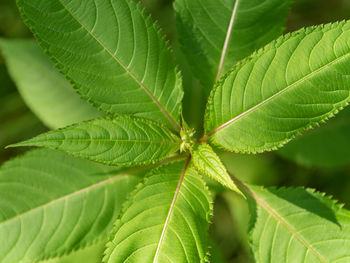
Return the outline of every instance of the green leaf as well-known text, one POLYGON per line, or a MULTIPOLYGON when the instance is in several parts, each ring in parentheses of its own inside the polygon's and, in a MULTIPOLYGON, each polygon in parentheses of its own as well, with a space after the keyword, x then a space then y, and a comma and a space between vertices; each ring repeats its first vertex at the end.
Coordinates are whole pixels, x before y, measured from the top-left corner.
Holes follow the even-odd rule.
POLYGON ((216 81, 230 69, 235 64, 240 60, 249 55, 254 51, 281 35, 283 31, 287 13, 292 2, 291 0, 258 0, 254 1, 250 0, 220 0, 216 1, 208 0, 176 0, 174 5, 176 10, 177 26, 179 33, 179 39, 182 45, 182 49, 185 54, 194 73, 199 79, 205 88, 208 94, 216 81))
POLYGON ((251 245, 256 261, 262 263, 278 263, 282 262, 309 263, 313 262, 328 263, 332 262, 342 263, 349 262, 350 254, 350 211, 344 209, 329 197, 310 189, 296 188, 283 188, 278 190, 271 188, 265 189, 261 187, 252 186, 248 191, 255 201, 252 201, 250 206, 253 217, 252 228, 250 232, 251 240, 251 245))
POLYGON ((225 263, 224 256, 223 256, 219 246, 213 239, 209 239, 209 261, 207 262, 220 263, 225 263))
POLYGON ((129 117, 124 116, 111 119, 97 119, 76 124, 60 129, 42 134, 26 141, 11 145, 8 147, 27 146, 33 146, 46 147, 61 150, 73 155, 106 164, 123 166, 140 165, 154 163, 165 158, 179 149, 180 139, 170 132, 165 126, 143 118, 129 117))
POLYGON ((134 0, 105 0, 85 1, 83 6, 80 1, 60 0, 18 0, 17 2, 25 22, 34 33, 41 46, 51 58, 55 64, 74 85, 83 97, 90 100, 102 110, 111 115, 128 114, 159 120, 166 121, 179 129, 179 117, 181 109, 181 100, 183 95, 181 77, 175 66, 173 56, 159 28, 134 0))
POLYGON ((114 232, 105 252, 104 262, 180 262, 204 262, 207 253, 208 241, 207 231, 209 226, 208 222, 212 211, 210 194, 202 179, 188 163, 180 162, 165 165, 155 170, 147 176, 142 184, 138 186, 125 206, 120 217, 115 223, 114 232))
POLYGON ((326 125, 323 125, 319 128, 311 131, 289 143, 277 152, 282 156, 294 161, 301 165, 318 167, 323 168, 335 168, 350 164, 350 157, 349 153, 350 145, 350 140, 349 136, 350 132, 350 108, 346 108, 344 111, 340 112, 338 117, 330 120, 326 125))
POLYGON ((4 164, 0 169, 0 262, 5 263, 38 261, 63 255, 105 239, 112 228, 113 223, 118 215, 122 204, 125 200, 127 195, 138 181, 137 177, 125 174, 118 174, 114 169, 85 160, 74 158, 59 152, 40 149, 28 152, 23 156, 15 159, 4 164))
POLYGON ((97 243, 78 250, 71 253, 70 254, 55 258, 42 261, 38 262, 41 263, 94 263, 99 263, 101 262, 106 241, 104 240, 101 241, 97 243))
POLYGON ((253 153, 276 149, 303 132, 325 121, 333 116, 350 102, 350 22, 342 22, 307 28, 282 37, 271 43, 234 67, 216 87, 211 94, 207 107, 205 128, 207 135, 203 138, 204 142, 209 137, 211 142, 227 150, 236 152, 253 153))
POLYGON ((208 144, 200 143, 201 144, 196 144, 193 148, 191 152, 192 153, 193 163, 195 167, 200 173, 204 174, 217 181, 223 185, 240 194, 244 196, 234 183, 232 180, 225 167, 222 163, 219 157, 208 144))
MULTIPOLYGON (((0 96, 0 106, 1 104, 0 113, 0 149, 2 149, 7 145, 17 142, 19 140, 24 140, 31 136, 34 136, 40 133, 47 131, 40 121, 32 112, 28 111, 28 109, 17 92, 8 95, 0 96), (22 131, 26 131, 25 133, 22 131)), ((1 151, 0 156, 9 154, 9 152, 1 151)))
POLYGON ((59 128, 77 122, 95 118, 104 115, 79 97, 65 78, 54 68, 52 64, 33 40, 10 40, 0 39, 0 47, 6 59, 6 63, 11 76, 16 83, 18 89, 29 108, 50 128, 59 128))

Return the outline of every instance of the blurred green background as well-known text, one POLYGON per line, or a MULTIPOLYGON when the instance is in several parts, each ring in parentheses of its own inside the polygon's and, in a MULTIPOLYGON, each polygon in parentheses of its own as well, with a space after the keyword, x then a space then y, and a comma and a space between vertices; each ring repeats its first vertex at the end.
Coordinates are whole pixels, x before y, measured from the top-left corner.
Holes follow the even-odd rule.
MULTIPOLYGON (((246 182, 268 186, 307 186, 332 195, 350 209, 350 155, 347 146, 350 142, 350 124, 349 109, 338 121, 309 133, 309 137, 305 136, 305 140, 287 147, 278 153, 270 153, 254 155, 222 154, 222 158, 229 170, 242 180, 246 182), (316 156, 319 152, 334 151, 333 158, 338 159, 337 154, 341 153, 343 160, 335 165, 330 165, 322 161, 322 156, 316 156), (331 143, 319 143, 323 139, 334 135, 340 146, 331 143), (302 144, 310 148, 310 152, 302 153, 298 152, 302 144), (308 153, 312 155, 308 161, 304 155, 308 153), (344 149, 339 149, 342 144, 344 149)), ((247 232, 249 216, 245 201, 233 193, 227 192, 222 192, 216 196, 214 216, 211 231, 215 258, 214 262, 224 262, 247 263, 252 262, 247 241, 247 232)), ((4 149, 6 145, 31 137, 48 129, 30 110, 24 103, 8 73, 3 58, 0 54, 0 164, 26 150, 18 148, 4 149)), ((144 5, 161 26, 170 42, 173 44, 176 56, 183 72, 186 93, 185 102, 185 117, 193 127, 197 127, 201 124, 197 114, 203 110, 204 106, 198 82, 192 78, 177 44, 176 28, 171 0, 143 0, 144 5)), ((288 17, 286 32, 297 30, 302 27, 346 19, 350 19, 350 0, 296 0, 288 17)), ((31 34, 21 21, 14 0, 0 0, 0 38, 31 38, 31 34)), ((73 258, 64 262, 75 262, 73 258)))

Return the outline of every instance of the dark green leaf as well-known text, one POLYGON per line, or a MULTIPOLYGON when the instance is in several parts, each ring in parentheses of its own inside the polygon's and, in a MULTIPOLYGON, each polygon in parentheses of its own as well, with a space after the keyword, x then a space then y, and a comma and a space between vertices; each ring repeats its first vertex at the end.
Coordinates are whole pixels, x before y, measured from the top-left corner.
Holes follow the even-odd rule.
POLYGON ((281 35, 283 31, 287 13, 292 2, 291 0, 215 0, 176 0, 174 5, 177 17, 177 25, 179 33, 179 39, 182 45, 182 48, 195 74, 202 83, 208 94, 215 82, 240 60, 249 55, 254 51, 281 35))

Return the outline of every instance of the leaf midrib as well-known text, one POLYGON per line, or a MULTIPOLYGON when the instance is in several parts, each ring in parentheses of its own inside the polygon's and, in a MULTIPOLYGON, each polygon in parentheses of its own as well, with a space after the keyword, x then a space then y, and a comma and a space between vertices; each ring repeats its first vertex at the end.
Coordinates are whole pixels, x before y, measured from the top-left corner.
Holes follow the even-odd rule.
POLYGON ((254 194, 253 193, 253 198, 270 214, 278 221, 300 241, 311 253, 323 263, 328 263, 309 243, 300 235, 297 232, 291 225, 280 216, 279 216, 277 212, 267 204, 264 201, 254 194))
MULTIPOLYGON (((58 0, 62 6, 71 16, 96 42, 114 59, 127 73, 146 93, 154 102, 160 109, 165 116, 174 126, 177 130, 180 130, 181 128, 170 114, 143 84, 114 54, 91 32, 88 29, 70 10, 61 0, 58 0)), ((114 14, 115 12, 114 7, 112 3, 113 9, 114 14)))
POLYGON ((190 162, 191 158, 192 157, 188 157, 181 175, 176 189, 174 195, 173 199, 168 212, 162 231, 157 247, 153 261, 153 263, 156 263, 159 254, 160 248, 168 226, 169 221, 174 210, 176 201, 178 196, 180 192, 180 189, 182 185, 184 177, 190 162))
MULTIPOLYGON (((32 140, 34 141, 28 141, 28 143, 40 143, 49 141, 58 142, 62 142, 66 141, 73 142, 92 142, 96 141, 97 142, 123 142, 142 143, 150 143, 169 144, 178 144, 178 142, 171 141, 151 140, 141 140, 133 139, 129 140, 125 139, 104 139, 106 138, 101 139, 97 138, 81 139, 82 138, 76 139, 65 139, 67 138, 61 139, 48 139, 34 140, 35 138, 32 140)), ((23 142, 24 145, 26 142, 23 142)), ((18 143, 21 144, 22 144, 22 143, 18 143)))
POLYGON ((230 41, 232 30, 233 29, 236 16, 238 8, 238 5, 240 0, 236 0, 232 13, 226 35, 225 40, 223 46, 221 55, 218 68, 216 79, 216 82, 220 79, 223 66, 225 61, 228 45, 230 41))
POLYGON ((306 249, 310 251, 313 255, 323 263, 328 263, 328 261, 321 256, 302 236, 298 234, 296 230, 285 220, 272 208, 249 189, 246 185, 236 178, 232 177, 236 184, 238 185, 258 203, 271 215, 279 222, 293 235, 304 245, 306 249))
POLYGON ((335 64, 349 56, 350 56, 350 53, 346 53, 348 54, 343 55, 328 63, 316 70, 308 74, 302 78, 289 85, 283 89, 266 99, 245 111, 227 122, 221 125, 209 133, 205 136, 207 138, 211 136, 221 130, 250 113, 261 106, 262 106, 269 102, 278 96, 282 94, 291 88, 295 87, 295 86, 319 73, 325 69, 335 64))
POLYGON ((126 174, 122 174, 107 179, 94 184, 87 186, 89 187, 81 188, 80 190, 67 194, 43 204, 19 214, 12 217, 1 222, 0 220, 0 228, 4 225, 10 222, 22 217, 26 215, 54 204, 59 202, 70 198, 97 188, 113 182, 122 177, 127 176, 129 176, 126 174))

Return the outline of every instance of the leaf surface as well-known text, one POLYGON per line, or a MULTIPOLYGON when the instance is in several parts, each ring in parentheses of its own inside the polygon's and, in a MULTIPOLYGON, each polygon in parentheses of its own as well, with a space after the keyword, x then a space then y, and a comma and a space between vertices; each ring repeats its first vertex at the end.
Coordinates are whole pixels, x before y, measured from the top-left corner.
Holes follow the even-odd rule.
POLYGON ((310 189, 296 188, 283 188, 278 190, 271 188, 265 189, 261 187, 249 187, 255 201, 251 203, 250 207, 253 214, 253 224, 250 232, 252 249, 257 262, 266 263, 294 262, 299 263, 344 263, 349 262, 350 254, 350 212, 343 208, 329 197, 310 189))
POLYGON ((106 242, 107 241, 103 240, 97 243, 72 252, 72 253, 58 257, 38 262, 39 263, 101 263, 101 262, 103 255, 104 247, 106 242))
POLYGON ((136 176, 124 174, 119 174, 114 169, 85 160, 74 158, 60 152, 41 149, 31 151, 20 157, 6 163, 0 168, 0 263, 34 262, 66 254, 106 238, 121 208, 121 204, 125 201, 127 195, 134 187, 138 180, 136 176))
POLYGON ((281 35, 283 31, 287 13, 292 2, 291 0, 279 1, 281 0, 219 0, 215 1, 209 0, 176 0, 174 5, 176 10, 177 26, 179 33, 179 39, 182 45, 182 49, 185 54, 194 73, 199 79, 204 86, 208 94, 217 80, 222 76, 235 64, 240 60, 249 55, 254 51, 281 35))
POLYGON ((66 126, 74 123, 99 117, 104 114, 96 109, 87 102, 80 98, 65 78, 54 68, 52 64, 42 51, 33 40, 10 40, 0 39, 0 48, 6 59, 7 66, 13 80, 14 80, 21 95, 30 109, 49 127, 54 129, 66 126))
POLYGON ((59 0, 17 0, 23 19, 34 33, 41 46, 51 58, 59 69, 74 85, 83 97, 90 100, 102 110, 111 115, 126 114, 150 118, 157 121, 162 120, 179 129, 179 118, 183 93, 180 74, 176 68, 173 56, 159 28, 145 12, 139 4, 132 0, 86 0, 83 5, 81 1, 59 0))
POLYGON ((105 252, 104 262, 175 262, 204 262, 206 255, 208 243, 207 233, 211 211, 211 199, 209 191, 201 178, 188 162, 177 162, 160 167, 149 174, 142 184, 138 186, 125 206, 120 218, 115 223, 114 232, 105 252))
POLYGON ((150 164, 165 158, 179 149, 180 139, 170 132, 165 126, 143 118, 129 117, 124 116, 111 119, 106 118, 93 120, 76 124, 60 129, 42 134, 29 140, 12 145, 9 147, 26 146, 33 146, 46 147, 63 151, 73 155, 106 164, 124 166, 150 164))
POLYGON ((350 109, 349 107, 340 112, 339 114, 335 119, 331 119, 327 124, 323 125, 319 128, 311 130, 302 136, 297 138, 289 143, 278 151, 279 154, 288 159, 292 160, 301 165, 325 168, 339 168, 350 163, 350 157, 349 153, 350 145, 350 109))
POLYGON ((208 144, 204 143, 199 144, 195 145, 192 151, 192 155, 193 163, 196 169, 201 173, 206 175, 215 180, 234 191, 238 193, 243 195, 237 187, 232 180, 225 167, 222 163, 219 157, 208 144))
POLYGON ((207 107, 205 128, 207 134, 204 138, 209 138, 211 142, 229 151, 242 152, 261 152, 278 148, 306 130, 327 120, 348 104, 350 100, 350 22, 342 22, 307 28, 282 37, 271 43, 234 67, 216 87, 211 94, 207 107))

